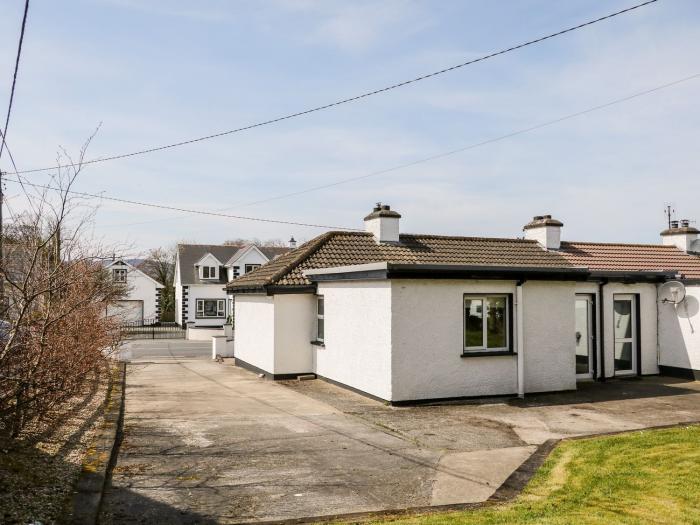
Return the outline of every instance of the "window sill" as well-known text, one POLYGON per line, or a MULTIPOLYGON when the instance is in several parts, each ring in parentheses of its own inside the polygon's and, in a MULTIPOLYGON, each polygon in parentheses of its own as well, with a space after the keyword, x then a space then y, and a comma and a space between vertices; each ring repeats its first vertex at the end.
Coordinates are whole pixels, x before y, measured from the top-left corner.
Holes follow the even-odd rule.
POLYGON ((325 347, 325 343, 323 341, 319 341, 315 340, 310 342, 311 345, 322 347, 325 347))
POLYGON ((500 350, 498 351, 467 351, 462 353, 461 357, 477 357, 500 356, 512 356, 517 354, 513 351, 507 350, 500 350))

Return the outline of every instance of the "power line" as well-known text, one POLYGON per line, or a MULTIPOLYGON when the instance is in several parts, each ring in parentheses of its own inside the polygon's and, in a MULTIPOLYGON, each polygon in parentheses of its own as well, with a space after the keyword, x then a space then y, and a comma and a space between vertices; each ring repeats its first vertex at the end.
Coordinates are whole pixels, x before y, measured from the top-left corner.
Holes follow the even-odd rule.
MULTIPOLYGON (((362 175, 339 180, 334 182, 316 186, 293 192, 278 195, 217 210, 222 212, 228 210, 270 202, 334 187, 393 172, 443 158, 491 144, 540 129, 622 103, 647 95, 693 80, 700 78, 699 73, 620 98, 531 126, 462 147, 446 151, 399 165, 362 175)), ((119 224, 119 226, 128 226, 180 219, 184 216, 174 217, 134 223, 119 224)))
POLYGON ((29 5, 29 0, 26 0, 24 10, 16 58, 8 106, 2 139, 0 143, 0 157, 1 159, 5 144, 7 133, 14 97, 19 66, 26 24, 29 5))
MULTIPOLYGON (((217 138, 245 131, 306 115, 360 100, 375 95, 383 93, 443 74, 483 61, 539 43, 615 17, 654 3, 659 0, 647 0, 647 1, 613 13, 519 44, 446 68, 371 91, 323 105, 237 128, 182 141, 121 154, 87 160, 82 163, 86 165, 138 156, 217 138)), ((24 174, 48 171, 65 167, 59 165, 55 166, 19 171, 15 170, 14 174, 24 174)))
POLYGON ((25 180, 21 181, 16 179, 7 178, 7 182, 11 182, 49 190, 60 191, 74 195, 91 198, 102 199, 132 205, 177 211, 191 214, 213 216, 224 218, 290 225, 336 230, 361 231, 357 229, 337 226, 333 226, 299 222, 272 219, 243 216, 227 214, 211 211, 191 209, 125 199, 97 194, 67 190, 53 186, 34 183, 25 180))

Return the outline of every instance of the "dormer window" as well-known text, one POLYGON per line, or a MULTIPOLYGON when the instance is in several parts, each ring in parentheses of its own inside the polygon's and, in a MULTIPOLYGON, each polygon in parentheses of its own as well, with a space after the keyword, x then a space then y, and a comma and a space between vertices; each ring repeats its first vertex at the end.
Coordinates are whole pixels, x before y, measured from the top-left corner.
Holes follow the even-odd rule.
POLYGON ((217 267, 215 266, 202 266, 201 269, 201 274, 203 279, 217 279, 218 277, 217 272, 217 267))
POLYGON ((121 269, 113 269, 112 274, 114 283, 115 282, 122 283, 126 283, 127 281, 127 269, 123 269, 119 268, 121 269))

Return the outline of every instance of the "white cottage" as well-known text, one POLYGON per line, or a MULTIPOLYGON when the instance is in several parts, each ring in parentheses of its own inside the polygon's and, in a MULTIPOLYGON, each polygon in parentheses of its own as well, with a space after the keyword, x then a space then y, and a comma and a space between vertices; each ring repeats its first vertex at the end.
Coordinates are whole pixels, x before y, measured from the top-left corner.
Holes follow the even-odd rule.
POLYGON ((700 329, 698 302, 700 286, 700 257, 688 252, 698 233, 687 225, 663 231, 664 244, 655 245, 561 242, 562 223, 548 216, 538 216, 525 226, 525 238, 493 238, 400 234, 400 214, 380 204, 365 219, 366 232, 329 232, 226 286, 236 301, 236 364, 273 378, 288 378, 309 373, 367 395, 394 403, 480 396, 508 395, 576 389, 577 382, 662 373, 692 377, 700 373, 700 329), (658 287, 669 280, 683 280, 689 293, 684 302, 676 304, 658 302, 658 287))
POLYGON ((243 246, 231 245, 210 245, 178 244, 174 277, 175 299, 175 319, 183 326, 206 328, 221 328, 233 310, 224 288, 227 282, 256 269, 283 253, 287 252, 290 248, 280 247, 259 247, 253 244, 243 246))
POLYGON ((109 273, 113 281, 125 287, 125 295, 122 299, 106 307, 106 314, 112 316, 118 316, 126 323, 152 323, 160 320, 161 293, 164 286, 131 264, 121 259, 116 259, 105 264, 105 268, 109 273))

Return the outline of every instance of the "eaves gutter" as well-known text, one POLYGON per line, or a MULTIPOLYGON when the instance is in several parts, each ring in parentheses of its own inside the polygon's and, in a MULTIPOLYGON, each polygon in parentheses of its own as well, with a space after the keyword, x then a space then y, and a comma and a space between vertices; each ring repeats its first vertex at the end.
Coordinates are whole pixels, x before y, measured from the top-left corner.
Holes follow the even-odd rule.
POLYGON ((659 283, 678 278, 679 272, 676 271, 590 271, 590 280, 594 281, 617 282, 632 284, 635 283, 659 283))
POLYGON ((587 268, 573 267, 564 268, 522 267, 510 267, 440 264, 378 263, 380 264, 362 265, 351 268, 347 267, 332 269, 316 270, 305 272, 305 276, 313 282, 348 280, 382 280, 395 278, 414 279, 483 279, 586 281, 591 276, 587 268))

